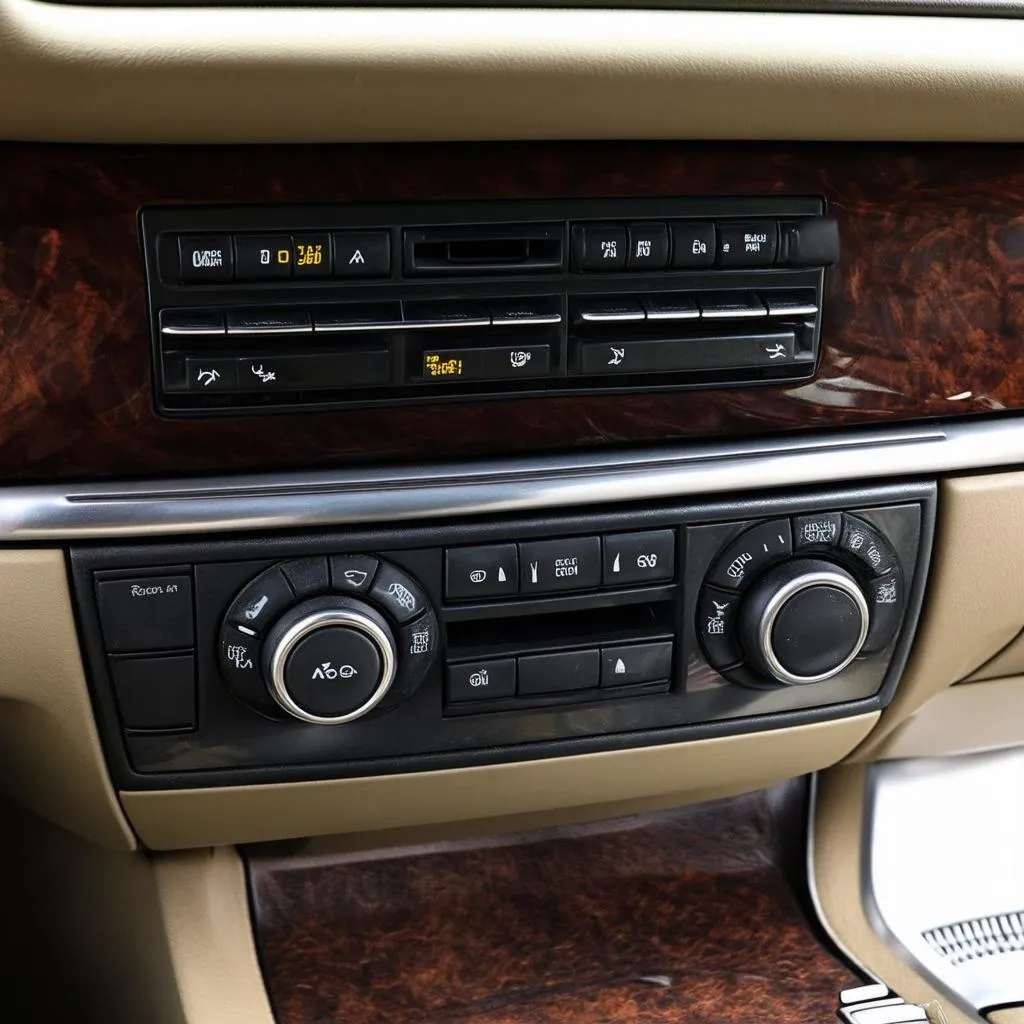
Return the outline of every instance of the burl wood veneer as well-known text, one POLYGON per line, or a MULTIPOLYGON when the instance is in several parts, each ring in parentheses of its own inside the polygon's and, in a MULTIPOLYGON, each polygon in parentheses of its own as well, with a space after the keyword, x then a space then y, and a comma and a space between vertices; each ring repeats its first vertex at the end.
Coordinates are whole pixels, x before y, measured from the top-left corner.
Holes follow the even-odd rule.
POLYGON ((825 1024, 834 1018, 838 992, 861 981, 824 949, 803 915, 789 880, 802 840, 799 783, 772 791, 659 815, 475 843, 466 842, 378 853, 306 858, 270 847, 249 852, 256 935, 268 990, 279 1024, 434 1024, 455 1020, 469 1024, 717 1024, 825 1024))
POLYGON ((548 451, 605 444, 644 443, 963 415, 1024 407, 1024 149, 1018 146, 620 143, 339 147, 138 148, 0 144, 0 480, 102 477, 305 467, 548 451), (822 194, 841 223, 842 264, 829 274, 820 371, 812 384, 626 396, 575 397, 189 421, 161 419, 153 410, 137 211, 144 204, 338 202, 490 198, 777 194, 822 194))

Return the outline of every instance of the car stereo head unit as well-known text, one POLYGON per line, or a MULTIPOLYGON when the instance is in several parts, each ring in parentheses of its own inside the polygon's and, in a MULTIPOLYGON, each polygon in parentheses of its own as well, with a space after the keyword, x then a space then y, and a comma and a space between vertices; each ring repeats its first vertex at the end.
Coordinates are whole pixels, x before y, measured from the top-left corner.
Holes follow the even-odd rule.
POLYGON ((381 206, 154 208, 142 212, 157 404, 164 414, 190 415, 519 396, 772 383, 809 379, 816 366, 825 268, 838 260, 838 230, 819 197, 599 200, 381 206))

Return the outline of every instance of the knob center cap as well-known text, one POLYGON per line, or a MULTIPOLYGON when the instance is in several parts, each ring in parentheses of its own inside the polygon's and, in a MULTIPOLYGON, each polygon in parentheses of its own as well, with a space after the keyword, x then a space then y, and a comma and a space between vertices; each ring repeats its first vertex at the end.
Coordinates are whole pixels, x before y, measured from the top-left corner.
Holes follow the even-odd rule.
POLYGON ((862 617, 857 604, 849 593, 834 586, 818 585, 801 591, 786 601, 777 614, 771 629, 771 648, 779 663, 793 676, 804 678, 816 677, 832 672, 857 652, 861 641, 862 617))
POLYGON ((378 648, 365 634, 344 626, 327 626, 310 633, 294 645, 284 665, 284 681, 292 700, 307 712, 320 717, 333 718, 347 715, 361 707, 371 698, 381 679, 381 660, 378 648))

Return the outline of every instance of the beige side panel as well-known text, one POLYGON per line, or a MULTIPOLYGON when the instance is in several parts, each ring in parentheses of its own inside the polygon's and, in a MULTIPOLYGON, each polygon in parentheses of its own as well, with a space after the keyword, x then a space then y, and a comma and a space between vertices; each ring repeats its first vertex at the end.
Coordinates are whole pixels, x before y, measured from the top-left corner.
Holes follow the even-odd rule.
MULTIPOLYGON (((853 961, 884 982, 908 1001, 927 1004, 939 998, 933 989, 875 933, 865 914, 860 892, 861 852, 866 765, 843 765, 827 772, 818 778, 814 823, 811 867, 816 901, 820 917, 828 932, 853 961)), ((950 1024, 965 1024, 971 1019, 949 1004, 942 1002, 950 1024)))
POLYGON ((80 7, 27 0, 0 0, 0 138, 94 141, 221 142, 619 138, 944 139, 1024 139, 1024 22, 1015 20, 698 11, 410 8, 134 7, 80 7))
POLYGON ((1016 677, 954 686, 936 695, 906 721, 891 732, 884 743, 874 751, 876 760, 946 756, 991 751, 1024 744, 1024 677, 1016 677))
POLYGON ((48 819, 95 842, 114 848, 129 849, 135 845, 108 779, 83 672, 63 555, 57 550, 0 550, 0 785, 6 793, 48 819))
POLYGON ((532 762, 371 778, 187 791, 122 792, 124 807, 141 840, 153 850, 213 846, 351 832, 372 832, 450 822, 586 808, 593 819, 625 813, 631 809, 687 803, 765 786, 828 766, 843 758, 867 735, 879 716, 872 714, 837 721, 749 735, 532 762))
POLYGON ((923 617, 908 667, 892 705, 884 712, 881 723, 855 755, 857 760, 874 758, 886 736, 937 693, 972 674, 1014 640, 1024 625, 1024 559, 1021 555, 1024 533, 1024 472, 950 478, 941 482, 934 554, 923 617))

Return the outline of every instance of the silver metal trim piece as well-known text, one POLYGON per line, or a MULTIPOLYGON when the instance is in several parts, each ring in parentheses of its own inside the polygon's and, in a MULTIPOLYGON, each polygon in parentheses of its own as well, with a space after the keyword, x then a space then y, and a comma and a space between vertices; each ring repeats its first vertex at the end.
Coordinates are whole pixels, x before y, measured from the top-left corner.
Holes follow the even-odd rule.
POLYGON ((499 316, 492 314, 492 325, 497 326, 540 325, 562 324, 562 316, 559 312, 552 314, 540 314, 523 317, 499 316))
POLYGON ((228 327, 226 333, 231 336, 252 336, 286 334, 313 334, 313 327, 311 323, 309 326, 278 326, 228 327))
POLYGON ((646 315, 642 308, 636 311, 582 311, 579 316, 580 321, 594 323, 621 322, 638 322, 646 319, 646 315))
POLYGON ((864 594, 852 579, 841 573, 829 571, 811 571, 789 581, 773 594, 765 607, 758 628, 758 647, 772 675, 788 685, 806 685, 825 681, 837 675, 851 663, 860 652, 867 637, 870 613, 864 594), (801 592, 821 586, 827 586, 841 591, 853 600, 861 617, 859 636, 851 653, 841 664, 826 672, 807 677, 795 675, 785 668, 779 660, 772 645, 772 632, 778 616, 785 604, 801 592))
POLYGON ((1008 943, 992 955, 950 959, 928 939, 930 933, 1008 916, 1024 905, 1024 876, 1019 865, 1024 826, 1019 797, 1024 778, 1024 747, 988 753, 955 757, 886 761, 868 767, 861 875, 861 896, 868 919, 878 936, 947 999, 977 1021, 992 1007, 1024 1003, 1024 950, 1008 943))
POLYGON ((904 428, 751 441, 713 442, 626 452, 596 452, 395 468, 261 474, 122 483, 44 484, 0 488, 0 542, 40 542, 293 529, 528 512, 599 503, 639 502, 798 486, 926 476, 957 471, 1012 466, 1024 462, 1024 417, 965 420, 939 427, 904 428))
POLYGON ((394 321, 384 321, 361 323, 354 322, 334 325, 321 326, 314 322, 313 327, 313 333, 340 333, 393 331, 405 328, 405 322, 401 320, 394 321))
POLYGON ((717 320, 722 319, 762 319, 768 315, 765 307, 758 309, 747 307, 739 309, 707 309, 701 308, 701 319, 717 320))
POLYGON ((649 306, 646 311, 647 319, 653 321, 675 321, 699 319, 701 315, 700 311, 696 306, 691 309, 657 310, 652 310, 649 306))
POLYGON ((396 673, 396 655, 393 640, 374 620, 354 609, 337 609, 318 612, 305 617, 287 630, 272 655, 270 664, 271 692, 276 702, 290 715, 309 724, 326 725, 344 724, 365 716, 381 702, 392 686, 396 673), (352 629, 365 635, 378 649, 382 661, 381 677, 377 687, 369 699, 357 709, 345 715, 330 717, 318 716, 306 711, 294 701, 288 689, 284 674, 286 663, 295 647, 306 637, 320 629, 337 626, 352 629))
POLYGON ((224 336, 227 332, 225 328, 195 328, 168 326, 163 326, 159 329, 161 334, 170 335, 200 336, 204 335, 211 336, 224 336))
POLYGON ((809 315, 815 315, 820 311, 816 303, 800 303, 796 302, 787 304, 785 303, 773 304, 770 298, 768 300, 768 317, 775 317, 809 315))
POLYGON ((488 327, 492 325, 492 320, 490 316, 484 317, 470 317, 458 319, 416 321, 412 320, 404 320, 401 326, 405 329, 417 330, 424 329, 438 329, 472 327, 488 327))
POLYGON ((856 1003, 867 1003, 890 998, 890 991, 887 985, 879 983, 843 990, 840 994, 840 1005, 848 1005, 856 1003))

